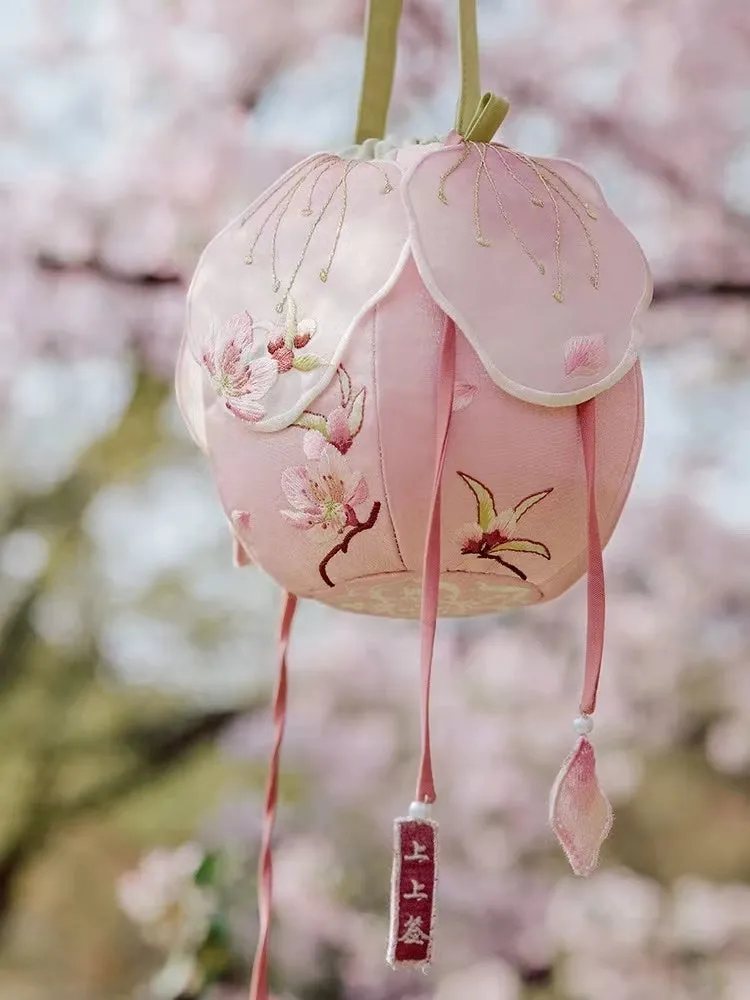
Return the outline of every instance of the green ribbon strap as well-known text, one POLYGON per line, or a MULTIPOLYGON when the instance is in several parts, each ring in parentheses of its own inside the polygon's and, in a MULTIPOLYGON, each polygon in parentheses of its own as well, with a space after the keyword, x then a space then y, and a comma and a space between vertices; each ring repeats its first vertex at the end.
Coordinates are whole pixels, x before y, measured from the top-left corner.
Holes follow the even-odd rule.
MULTIPOLYGON (((398 29, 404 0, 369 0, 368 6, 364 68, 355 135, 355 141, 359 144, 370 138, 379 139, 384 137, 395 71, 398 29)), ((455 130, 468 141, 489 142, 504 119, 509 107, 507 101, 490 93, 481 96, 476 8, 476 0, 459 0, 459 55, 461 84, 456 113, 455 130)))

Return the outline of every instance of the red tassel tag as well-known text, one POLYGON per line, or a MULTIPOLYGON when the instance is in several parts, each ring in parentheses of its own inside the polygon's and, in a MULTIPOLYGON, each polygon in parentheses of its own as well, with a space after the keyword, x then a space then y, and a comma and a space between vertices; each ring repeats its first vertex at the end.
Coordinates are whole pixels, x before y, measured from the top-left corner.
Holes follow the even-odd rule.
POLYGON ((391 914, 390 937, 387 958, 390 966, 418 965, 426 972, 431 962, 435 919, 438 846, 438 824, 430 819, 400 818, 394 821, 394 856, 391 889, 391 914))

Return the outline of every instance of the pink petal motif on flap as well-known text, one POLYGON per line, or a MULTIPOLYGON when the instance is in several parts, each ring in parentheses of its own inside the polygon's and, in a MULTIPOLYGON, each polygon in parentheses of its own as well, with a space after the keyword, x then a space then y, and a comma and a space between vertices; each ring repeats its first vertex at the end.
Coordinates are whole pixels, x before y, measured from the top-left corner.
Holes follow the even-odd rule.
POLYGON ((602 336, 577 336, 569 339, 566 343, 564 349, 565 376, 588 376, 597 374, 606 366, 606 345, 602 336))
POLYGON ((454 392, 453 411, 458 412, 467 408, 473 402, 478 390, 477 386, 469 383, 460 382, 455 384, 454 392))
POLYGON ((575 874, 587 877, 594 871, 598 863, 600 849, 611 829, 613 821, 613 810, 598 782, 594 748, 588 739, 582 735, 573 752, 563 765, 557 777, 550 799, 550 822, 553 830, 565 852, 575 874))

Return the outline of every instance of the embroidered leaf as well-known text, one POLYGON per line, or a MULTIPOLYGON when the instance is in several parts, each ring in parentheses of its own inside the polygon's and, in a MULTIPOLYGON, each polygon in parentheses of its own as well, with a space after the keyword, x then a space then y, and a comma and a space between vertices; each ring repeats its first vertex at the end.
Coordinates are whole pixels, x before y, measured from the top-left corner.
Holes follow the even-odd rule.
POLYGON ((328 438, 326 417, 322 415, 308 411, 304 411, 296 420, 293 425, 308 430, 313 430, 317 431, 327 439, 328 438))
POLYGON ((551 557, 548 547, 542 543, 526 539, 512 539, 498 544, 489 550, 489 554, 496 554, 502 551, 510 551, 525 552, 539 555, 549 560, 551 557))
POLYGON ((293 361, 293 367, 297 370, 304 372, 309 372, 319 367, 324 363, 317 356, 308 354, 295 357, 293 361))
POLYGON ((351 395, 351 380, 346 370, 343 366, 339 366, 338 371, 338 377, 341 394, 342 406, 346 406, 349 402, 351 395))
POLYGON ((220 856, 216 853, 209 853, 204 858, 194 875, 194 880, 197 885, 202 886, 212 885, 215 882, 220 862, 220 856))
POLYGON ((514 514, 518 520, 535 505, 551 493, 553 488, 550 488, 527 497, 520 501, 514 508, 514 514))
POLYGON ((366 390, 363 386, 351 401, 347 418, 347 424, 352 437, 356 436, 359 432, 362 426, 364 418, 364 410, 366 390))
POLYGON ((458 474, 472 491, 475 497, 477 503, 478 523, 483 532, 488 530, 491 523, 497 514, 493 495, 488 488, 478 481, 459 471, 458 474))

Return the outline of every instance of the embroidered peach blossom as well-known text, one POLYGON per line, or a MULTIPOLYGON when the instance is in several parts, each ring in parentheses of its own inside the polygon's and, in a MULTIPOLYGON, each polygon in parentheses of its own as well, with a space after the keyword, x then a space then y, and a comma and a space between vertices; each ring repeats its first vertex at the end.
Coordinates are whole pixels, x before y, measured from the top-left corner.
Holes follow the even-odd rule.
POLYGON ((320 367, 323 363, 320 358, 312 354, 298 354, 310 341, 317 329, 317 323, 313 318, 298 319, 296 304, 290 295, 287 299, 284 328, 276 327, 267 346, 267 351, 277 366, 280 375, 294 368, 301 371, 311 371, 320 367))
POLYGON ((314 528, 331 529, 337 533, 343 533, 345 529, 359 524, 356 508, 368 500, 369 492, 365 477, 359 472, 353 471, 335 449, 327 447, 318 461, 307 466, 291 467, 282 472, 281 487, 292 510, 282 510, 281 514, 297 528, 307 530, 314 528))
POLYGON ((264 357, 253 358, 254 330, 252 318, 245 312, 232 317, 218 330, 213 331, 201 354, 202 363, 218 396, 222 398, 227 410, 241 419, 254 423, 264 418, 266 412, 260 401, 274 385, 277 377, 277 367, 271 359, 264 357))
POLYGON ((341 403, 326 415, 304 410, 294 425, 308 429, 305 448, 308 457, 316 457, 308 449, 319 450, 324 443, 329 443, 342 455, 346 454, 363 425, 366 399, 366 387, 361 387, 358 391, 354 392, 349 374, 342 365, 337 371, 341 403), (314 433, 318 435, 317 441, 313 437, 314 433))

